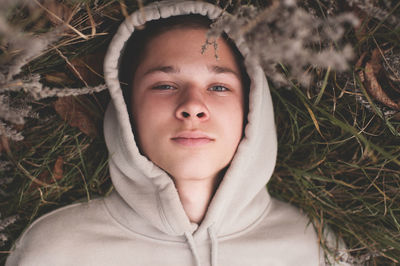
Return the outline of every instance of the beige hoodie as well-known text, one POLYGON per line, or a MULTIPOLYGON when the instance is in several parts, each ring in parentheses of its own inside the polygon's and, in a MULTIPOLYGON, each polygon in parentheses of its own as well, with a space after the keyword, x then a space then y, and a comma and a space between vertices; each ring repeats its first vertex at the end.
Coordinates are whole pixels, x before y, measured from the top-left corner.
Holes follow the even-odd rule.
POLYGON ((200 1, 165 1, 149 5, 141 12, 135 12, 122 23, 110 44, 104 66, 106 82, 112 98, 105 115, 104 128, 106 141, 110 156, 109 167, 115 190, 109 197, 62 208, 42 217, 32 224, 20 238, 5 265, 94 265, 163 265, 167 266, 190 265, 237 266, 252 265, 324 265, 324 260, 315 231, 308 219, 295 208, 270 197, 266 189, 266 185, 274 169, 277 150, 277 142, 272 103, 267 81, 256 59, 252 58, 243 40, 234 40, 245 59, 245 66, 251 81, 248 120, 245 130, 245 134, 227 171, 207 210, 204 220, 198 225, 190 222, 184 210, 173 182, 167 173, 140 154, 133 135, 127 109, 118 79, 118 62, 125 43, 135 28, 151 20, 186 14, 200 14, 215 20, 222 13, 219 7, 200 1))

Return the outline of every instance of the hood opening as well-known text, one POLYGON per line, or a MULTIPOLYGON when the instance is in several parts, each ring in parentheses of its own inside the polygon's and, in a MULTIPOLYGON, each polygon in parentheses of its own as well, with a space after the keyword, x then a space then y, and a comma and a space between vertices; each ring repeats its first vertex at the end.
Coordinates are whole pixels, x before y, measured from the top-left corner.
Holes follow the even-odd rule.
MULTIPOLYGON (((132 107, 131 103, 132 97, 132 85, 135 72, 141 62, 148 51, 146 49, 148 43, 155 37, 163 33, 176 29, 210 29, 213 21, 205 16, 197 14, 191 14, 189 15, 183 15, 173 16, 156 20, 147 21, 142 27, 137 27, 133 32, 125 44, 121 52, 121 56, 119 60, 118 75, 123 95, 128 111, 133 133, 135 133, 135 125, 132 113, 132 107)), ((249 97, 250 79, 248 74, 244 65, 244 58, 236 46, 233 40, 225 33, 220 37, 225 40, 233 52, 236 62, 239 66, 244 92, 244 110, 243 135, 244 137, 245 127, 247 125, 248 103, 249 97)), ((215 49, 216 57, 218 56, 217 48, 211 45, 208 41, 203 44, 206 49, 215 49)), ((135 143, 138 143, 137 138, 135 143)))

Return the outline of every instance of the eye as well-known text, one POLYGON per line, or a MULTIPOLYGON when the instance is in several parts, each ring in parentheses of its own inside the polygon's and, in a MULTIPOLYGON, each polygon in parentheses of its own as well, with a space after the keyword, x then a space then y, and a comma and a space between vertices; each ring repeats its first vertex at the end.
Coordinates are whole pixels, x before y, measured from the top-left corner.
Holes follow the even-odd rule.
POLYGON ((211 87, 207 90, 209 90, 214 91, 221 92, 229 91, 229 89, 224 86, 220 85, 216 85, 211 87))
POLYGON ((166 84, 162 84, 160 85, 155 86, 151 89, 158 90, 172 90, 176 89, 176 88, 170 85, 166 84))

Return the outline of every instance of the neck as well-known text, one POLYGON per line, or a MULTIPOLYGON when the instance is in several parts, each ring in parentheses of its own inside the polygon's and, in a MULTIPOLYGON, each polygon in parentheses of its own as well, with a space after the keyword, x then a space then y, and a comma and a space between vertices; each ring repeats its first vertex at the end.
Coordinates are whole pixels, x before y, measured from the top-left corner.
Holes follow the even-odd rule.
POLYGON ((209 204, 219 184, 219 180, 218 176, 213 178, 209 178, 197 180, 192 179, 188 180, 175 178, 175 184, 177 188, 183 207, 191 222, 199 224, 203 219, 207 210, 209 204))

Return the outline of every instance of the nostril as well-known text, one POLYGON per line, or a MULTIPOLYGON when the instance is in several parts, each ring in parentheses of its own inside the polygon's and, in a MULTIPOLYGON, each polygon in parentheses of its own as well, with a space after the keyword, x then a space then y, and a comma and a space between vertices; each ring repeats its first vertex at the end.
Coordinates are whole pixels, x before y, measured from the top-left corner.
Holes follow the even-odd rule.
POLYGON ((193 112, 181 111, 179 117, 183 119, 189 118, 193 118, 197 117, 197 118, 202 120, 207 117, 207 113, 205 112, 193 112))
POLYGON ((205 113, 203 112, 199 113, 197 115, 198 118, 201 118, 205 116, 205 113))

